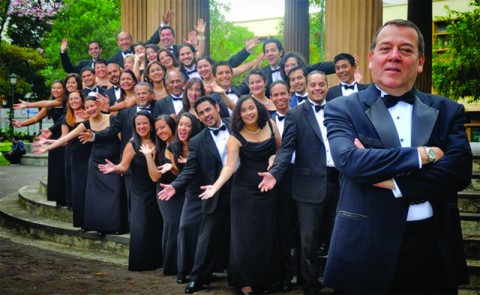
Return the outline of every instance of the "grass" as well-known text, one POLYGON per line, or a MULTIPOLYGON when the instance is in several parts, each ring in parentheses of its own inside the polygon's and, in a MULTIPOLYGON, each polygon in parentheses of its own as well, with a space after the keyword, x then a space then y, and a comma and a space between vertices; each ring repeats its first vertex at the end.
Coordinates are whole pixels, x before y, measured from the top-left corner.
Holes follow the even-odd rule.
POLYGON ((0 166, 8 166, 10 163, 4 158, 3 153, 4 152, 9 152, 11 149, 11 142, 1 142, 0 145, 0 166))

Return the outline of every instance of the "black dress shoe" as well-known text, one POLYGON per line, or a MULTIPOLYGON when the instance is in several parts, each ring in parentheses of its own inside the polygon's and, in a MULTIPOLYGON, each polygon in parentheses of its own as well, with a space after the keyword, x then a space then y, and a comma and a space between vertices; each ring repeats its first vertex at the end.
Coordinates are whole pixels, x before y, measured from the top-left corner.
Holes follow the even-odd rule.
POLYGON ((176 282, 179 284, 184 284, 189 282, 190 281, 186 278, 185 274, 181 273, 177 274, 176 282))
POLYGON ((280 291, 283 292, 287 292, 292 291, 292 285, 290 281, 284 281, 280 283, 280 291))
POLYGON ((191 281, 187 286, 185 289, 185 293, 188 294, 190 294, 201 290, 204 289, 203 284, 193 281, 191 281))

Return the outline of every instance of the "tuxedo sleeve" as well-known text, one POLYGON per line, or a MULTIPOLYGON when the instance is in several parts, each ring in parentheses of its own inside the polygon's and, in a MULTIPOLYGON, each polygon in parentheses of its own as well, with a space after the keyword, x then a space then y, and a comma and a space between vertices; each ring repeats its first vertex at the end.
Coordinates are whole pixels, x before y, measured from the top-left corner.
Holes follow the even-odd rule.
POLYGON ((123 109, 118 115, 112 122, 111 126, 101 131, 96 131, 94 132, 95 136, 95 140, 96 142, 100 142, 109 141, 120 133, 121 131, 123 120, 123 109))
POLYGON ((243 63, 248 57, 251 54, 244 48, 237 53, 229 59, 229 63, 232 67, 233 68, 237 67, 243 63))
POLYGON ((78 68, 78 66, 74 66, 71 62, 69 57, 67 51, 66 51, 63 53, 60 52, 60 54, 62 66, 64 70, 67 74, 70 73, 78 73, 80 72, 78 68))
POLYGON ((194 178, 196 174, 197 169, 199 169, 198 154, 198 144, 191 142, 189 145, 189 152, 187 160, 185 165, 181 172, 171 184, 175 189, 177 191, 184 189, 189 185, 194 178))
POLYGON ((334 62, 320 62, 315 64, 307 66, 307 72, 309 73, 316 70, 324 72, 327 75, 334 74, 335 72, 335 67, 334 62))
POLYGON ((284 174, 289 167, 292 155, 295 150, 296 146, 296 142, 298 129, 298 125, 296 120, 296 116, 292 115, 289 110, 286 115, 285 122, 284 131, 282 135, 282 140, 281 145, 278 151, 273 165, 270 172, 275 178, 277 182, 281 180, 284 174))
POLYGON ((159 26, 155 32, 152 35, 145 43, 146 44, 153 44, 158 45, 159 41, 160 43, 160 38, 159 31, 161 28, 161 26, 159 26))

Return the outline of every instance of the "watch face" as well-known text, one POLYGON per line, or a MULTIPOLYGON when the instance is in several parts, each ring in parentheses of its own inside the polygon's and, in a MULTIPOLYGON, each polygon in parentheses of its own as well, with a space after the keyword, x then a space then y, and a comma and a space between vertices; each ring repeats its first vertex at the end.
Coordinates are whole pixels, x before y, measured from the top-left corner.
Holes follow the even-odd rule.
POLYGON ((432 149, 427 149, 427 156, 429 159, 429 161, 432 161, 436 159, 436 154, 434 150, 432 149))

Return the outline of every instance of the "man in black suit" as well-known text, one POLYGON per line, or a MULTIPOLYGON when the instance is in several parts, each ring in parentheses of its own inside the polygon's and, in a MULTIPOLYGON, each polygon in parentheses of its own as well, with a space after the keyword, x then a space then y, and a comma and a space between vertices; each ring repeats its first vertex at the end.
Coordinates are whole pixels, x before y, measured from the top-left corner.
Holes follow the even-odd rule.
POLYGON ((109 81, 112 85, 111 87, 106 90, 105 96, 108 97, 110 106, 114 105, 116 101, 117 102, 120 102, 121 96, 121 90, 119 86, 119 78, 121 73, 121 69, 119 65, 115 63, 111 63, 107 65, 107 76, 109 81))
MULTIPOLYGON (((225 61, 219 61, 214 64, 212 71, 215 78, 216 84, 224 90, 226 97, 229 101, 223 101, 227 107, 232 111, 236 103, 241 96, 249 93, 249 89, 245 82, 238 86, 232 84, 233 72, 232 68, 229 62, 225 61)), ((212 93, 210 96, 218 101, 222 101, 224 97, 218 93, 212 93)))
POLYGON ((295 152, 295 160, 292 184, 293 190, 293 198, 296 202, 300 236, 301 250, 301 270, 304 281, 303 286, 305 294, 319 294, 321 287, 319 280, 320 270, 317 254, 319 243, 319 232, 323 215, 332 210, 338 199, 339 189, 339 175, 330 156, 330 149, 326 135, 326 129, 323 123, 325 100, 328 89, 326 77, 323 72, 313 71, 307 77, 307 83, 308 101, 287 112, 284 131, 282 137, 282 143, 272 167, 269 172, 258 173, 264 178, 258 187, 262 190, 270 190, 281 180, 290 165, 293 152, 295 152))
POLYGON ((175 43, 174 45, 175 37, 175 32, 173 28, 171 26, 165 25, 166 26, 162 26, 159 30, 160 37, 161 47, 170 50, 174 57, 178 56, 178 47, 175 43))
POLYGON ((470 184, 472 169, 472 155, 464 125, 466 121, 463 106, 447 98, 423 93, 413 88, 417 75, 422 73, 425 60, 425 47, 423 35, 415 24, 407 20, 393 20, 386 23, 374 34, 369 53, 369 65, 373 82, 367 89, 346 97, 340 97, 328 102, 325 112, 325 121, 336 167, 342 175, 341 194, 324 277, 324 284, 343 294, 353 293, 388 294, 458 294, 458 285, 468 283, 468 271, 465 258, 458 207, 458 193, 470 184))
POLYGON ((288 74, 291 91, 293 89, 293 93, 289 101, 289 105, 293 108, 300 104, 304 103, 307 100, 308 96, 306 89, 306 78, 308 74, 306 69, 304 67, 296 66, 291 68, 288 74))
POLYGON ((170 115, 173 114, 179 114, 183 107, 182 101, 185 82, 185 78, 181 72, 177 70, 174 70, 167 73, 165 78, 166 86, 169 96, 156 102, 154 107, 155 113, 159 115, 164 114, 170 115))
POLYGON ((81 73, 82 81, 84 85, 84 87, 82 90, 82 94, 84 97, 91 96, 97 96, 97 94, 104 95, 105 95, 106 91, 106 90, 96 85, 96 78, 94 69, 92 68, 87 67, 87 68, 82 69, 81 73))
MULTIPOLYGON (((205 124, 206 128, 190 140, 188 159, 183 170, 171 184, 167 185, 161 184, 164 189, 157 194, 161 200, 167 200, 173 196, 177 190, 186 188, 193 179, 199 178, 203 179, 205 184, 212 183, 217 179, 226 161, 227 154, 226 145, 229 135, 228 120, 222 120, 220 116, 220 108, 216 101, 210 97, 205 96, 200 98, 195 102, 194 106, 200 120, 205 124)), ((228 245, 222 243, 229 234, 229 209, 231 184, 229 180, 213 197, 202 202, 202 211, 203 215, 199 235, 194 264, 190 277, 190 282, 186 288, 184 293, 193 293, 204 288, 204 284, 210 282, 214 266, 220 255, 228 245)))
MULTIPOLYGON (((107 63, 117 63, 122 69, 124 66, 124 60, 127 55, 134 55, 134 51, 132 45, 132 37, 130 33, 122 31, 118 34, 117 39, 117 44, 120 49, 107 59, 107 63)), ((144 44, 158 44, 160 40, 159 34, 160 26, 144 44)))
POLYGON ((340 84, 329 88, 327 96, 327 101, 340 96, 347 96, 353 93, 366 89, 369 86, 366 84, 362 84, 358 83, 355 79, 355 72, 357 68, 354 57, 347 53, 341 53, 336 55, 334 59, 335 67, 335 72, 340 81, 340 84))
POLYGON ((94 68, 95 61, 101 56, 102 50, 101 44, 97 40, 89 41, 88 46, 88 53, 92 59, 81 60, 77 65, 73 65, 71 62, 67 52, 68 42, 67 38, 63 38, 62 41, 60 55, 63 68, 66 73, 75 73, 80 74, 81 70, 86 67, 94 68))

